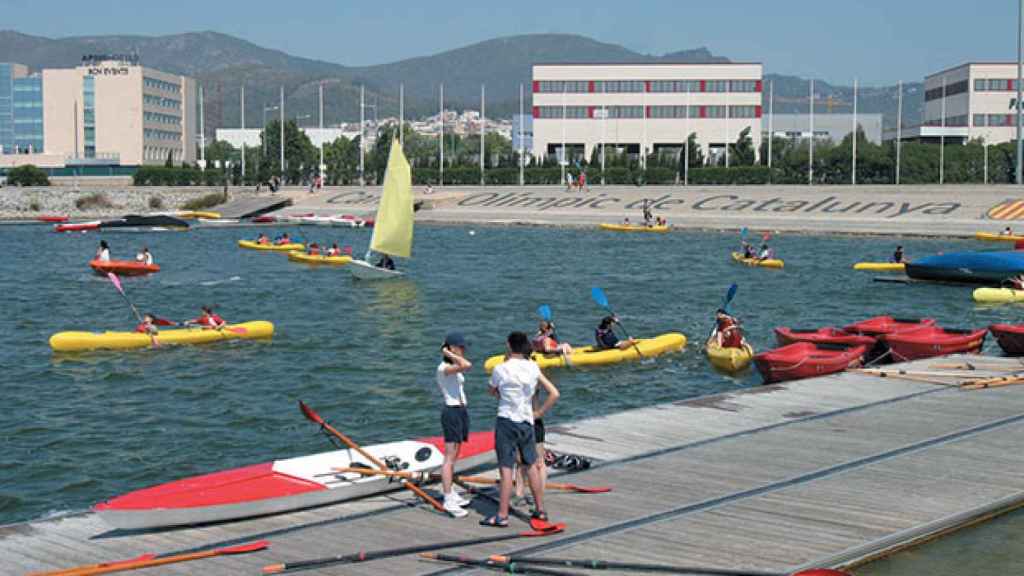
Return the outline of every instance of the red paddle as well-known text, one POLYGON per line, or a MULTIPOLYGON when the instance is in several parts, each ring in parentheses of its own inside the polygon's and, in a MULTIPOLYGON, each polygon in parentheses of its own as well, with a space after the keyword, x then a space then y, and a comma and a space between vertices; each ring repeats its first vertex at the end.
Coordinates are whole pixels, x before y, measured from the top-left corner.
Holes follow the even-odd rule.
POLYGON ((102 564, 91 565, 57 571, 33 573, 28 576, 88 576, 157 566, 225 555, 241 554, 258 551, 268 548, 270 543, 266 539, 251 543, 206 551, 165 556, 157 558, 150 554, 144 555, 134 559, 102 564))

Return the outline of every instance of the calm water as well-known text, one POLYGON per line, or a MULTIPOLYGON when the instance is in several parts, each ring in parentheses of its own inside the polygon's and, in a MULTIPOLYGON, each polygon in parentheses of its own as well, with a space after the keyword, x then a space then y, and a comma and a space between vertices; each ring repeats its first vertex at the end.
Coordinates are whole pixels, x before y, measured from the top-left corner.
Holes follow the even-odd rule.
MULTIPOLYGON (((788 266, 785 271, 750 269, 730 262, 727 253, 738 243, 736 234, 678 233, 654 237, 579 230, 503 228, 418 227, 414 259, 405 264, 411 280, 376 284, 355 284, 344 269, 313 269, 289 262, 284 255, 240 250, 234 241, 257 234, 251 229, 195 230, 189 233, 107 234, 114 257, 131 257, 142 244, 148 245, 164 271, 149 278, 124 280, 127 292, 141 310, 176 319, 193 318, 202 304, 213 304, 228 321, 263 319, 275 322, 276 336, 269 343, 237 342, 208 346, 61 357, 52 355, 46 341, 53 332, 72 329, 131 329, 136 321, 109 282, 92 274, 86 264, 101 237, 94 234, 57 235, 44 226, 3 226, 0 235, 6 253, 0 283, 0 362, 4 375, 0 395, 0 524, 83 508, 108 496, 178 477, 331 448, 295 409, 300 397, 357 440, 366 443, 438 433, 433 377, 439 343, 449 329, 464 330, 471 343, 470 358, 480 366, 486 356, 501 351, 508 330, 535 328, 537 305, 550 304, 563 340, 588 341, 602 312, 589 298, 591 286, 602 286, 628 329, 639 336, 679 330, 692 339, 685 352, 647 365, 635 364, 556 375, 563 397, 550 420, 558 422, 759 384, 754 373, 734 380, 712 372, 697 348, 730 282, 740 286, 733 308, 744 320, 751 341, 760 350, 772 344, 771 327, 840 324, 879 313, 934 316, 949 327, 982 326, 996 320, 1019 320, 1021 307, 974 307, 969 288, 883 284, 849 268, 858 259, 884 260, 894 247, 891 239, 777 236, 772 243, 788 266)), ((470 406, 476 429, 491 425, 494 410, 481 369, 467 377, 470 406)), ((356 254, 366 249, 368 230, 290 228, 291 234, 354 245, 356 254)), ((982 246, 969 241, 904 240, 908 256, 982 246)))

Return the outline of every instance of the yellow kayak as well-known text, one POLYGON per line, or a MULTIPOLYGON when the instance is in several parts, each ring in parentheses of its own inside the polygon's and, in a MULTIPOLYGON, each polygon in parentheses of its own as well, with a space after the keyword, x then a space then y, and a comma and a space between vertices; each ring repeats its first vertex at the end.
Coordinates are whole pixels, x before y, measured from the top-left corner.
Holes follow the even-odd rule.
POLYGON ((981 303, 1001 303, 1024 302, 1024 290, 1018 290, 1007 288, 983 288, 974 289, 972 296, 975 301, 981 303))
POLYGON ((300 251, 305 249, 305 245, 301 243, 293 243, 274 245, 276 244, 260 244, 254 241, 248 240, 238 240, 238 246, 246 249, 266 251, 282 251, 286 252, 293 251, 300 251))
POLYGON ((1024 241, 1024 235, 1014 235, 1012 234, 1008 235, 984 232, 976 232, 975 237, 977 240, 988 241, 998 241, 1011 242, 1024 241))
POLYGON ((905 263, 881 262, 861 262, 854 264, 853 270, 870 271, 887 271, 900 272, 905 271, 905 263))
POLYGON ((182 211, 178 211, 175 215, 180 218, 185 219, 196 219, 200 218, 213 219, 217 219, 221 218, 221 214, 219 212, 207 211, 196 211, 184 210, 182 211))
MULTIPOLYGON (((653 338, 637 340, 637 345, 624 350, 616 349, 597 349, 593 346, 574 348, 567 361, 562 355, 550 355, 534 354, 532 359, 538 364, 541 369, 569 367, 581 367, 605 365, 640 359, 637 349, 638 347, 643 358, 655 357, 662 354, 681 350, 685 347, 687 340, 683 334, 677 333, 667 333, 653 338)), ((503 362, 505 358, 503 354, 490 357, 485 362, 485 370, 489 373, 499 364, 503 362)))
POLYGON ((745 343, 742 348, 724 348, 719 345, 716 338, 713 336, 706 341, 704 350, 713 366, 721 371, 732 374, 743 371, 749 367, 753 359, 754 351, 750 345, 745 343))
POLYGON ((620 224, 602 223, 598 226, 604 230, 624 232, 636 232, 659 233, 667 233, 671 228, 667 225, 655 225, 651 226, 628 224, 620 224))
POLYGON ((784 268, 784 261, 780 259, 768 259, 762 260, 755 258, 744 258, 742 254, 738 252, 732 252, 732 259, 745 265, 750 266, 762 267, 780 269, 784 268))
POLYGON ((301 251, 288 251, 288 259, 295 262, 310 264, 322 264, 339 266, 348 264, 352 261, 352 257, 343 255, 341 256, 311 255, 301 251))
MULTIPOLYGON (((105 332, 67 331, 54 334, 49 341, 51 348, 56 352, 75 352, 95 350, 121 350, 145 348, 152 346, 152 338, 148 335, 135 332, 105 332)), ((195 327, 159 331, 155 338, 158 345, 200 344, 237 339, 264 339, 272 337, 274 329, 272 322, 262 321, 252 321, 239 324, 229 325, 221 329, 207 329, 195 327)))

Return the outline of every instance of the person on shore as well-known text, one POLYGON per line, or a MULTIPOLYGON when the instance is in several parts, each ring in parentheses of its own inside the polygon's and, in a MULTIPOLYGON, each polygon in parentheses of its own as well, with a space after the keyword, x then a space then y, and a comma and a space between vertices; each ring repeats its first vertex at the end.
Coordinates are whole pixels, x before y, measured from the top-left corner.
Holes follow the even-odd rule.
POLYGON ((571 192, 574 184, 573 180, 573 176, 571 172, 567 170, 566 173, 566 191, 571 192))
POLYGON ((458 332, 450 332, 446 336, 441 349, 442 359, 436 370, 436 381, 441 393, 444 404, 441 415, 441 424, 444 441, 444 461, 441 468, 442 490, 444 497, 443 508, 455 518, 465 517, 468 513, 463 507, 470 503, 454 489, 453 482, 455 465, 462 444, 468 441, 470 422, 464 389, 465 373, 472 368, 472 364, 465 358, 467 345, 464 336, 458 332))
POLYGON ((152 266, 154 262, 152 255, 148 249, 149 248, 144 246, 141 252, 136 255, 136 261, 144 264, 148 266, 152 266))
POLYGON ((428 183, 425 188, 424 194, 432 194, 433 192, 433 190, 431 184, 428 183))
POLYGON ((376 267, 388 270, 395 271, 395 264, 391 257, 387 254, 383 254, 380 260, 377 262, 376 267))
POLYGON ((105 240, 101 240, 95 256, 95 260, 96 259, 102 262, 108 262, 111 260, 109 246, 105 240))
POLYGON ((904 263, 904 255, 903 248, 900 244, 896 249, 892 257, 892 263, 904 263))
POLYGON ((532 517, 544 522, 548 521, 543 499, 543 487, 536 464, 537 458, 532 399, 539 384, 547 393, 547 398, 538 410, 541 415, 547 413, 559 397, 559 391, 541 372, 536 363, 529 359, 532 348, 526 333, 516 331, 509 334, 507 341, 508 354, 505 361, 493 370, 489 385, 491 394, 499 399, 495 430, 495 448, 500 474, 500 493, 499 506, 496 514, 479 522, 484 526, 507 527, 510 503, 513 490, 513 471, 518 461, 527 468, 528 480, 535 504, 532 517))
POLYGON ((650 206, 649 200, 645 198, 643 201, 642 208, 643 218, 645 226, 650 227, 653 216, 650 206))
POLYGON ((609 315, 603 318, 595 332, 595 338, 596 344, 599 349, 616 349, 625 350, 635 345, 636 340, 630 337, 625 340, 621 340, 614 331, 614 326, 619 323, 617 317, 609 315))
POLYGON ((212 308, 208 306, 201 306, 201 314, 198 318, 188 321, 187 324, 197 325, 205 329, 220 329, 226 326, 226 321, 212 310, 212 308))
POLYGON ((534 351, 543 354, 552 354, 571 355, 573 352, 572 346, 567 343, 562 343, 558 340, 553 322, 546 320, 541 320, 538 331, 530 341, 534 351))
POLYGON ((746 343, 738 319, 733 316, 728 314, 724 309, 718 309, 716 313, 716 324, 714 336, 719 346, 723 348, 742 348, 746 343))
POLYGON ((269 237, 264 233, 260 233, 256 239, 256 243, 260 245, 267 245, 271 243, 269 237))
POLYGON ((587 179, 585 171, 581 171, 578 178, 578 191, 583 193, 586 189, 586 181, 587 179))
MULTIPOLYGON (((545 435, 544 414, 541 410, 539 388, 534 394, 531 401, 534 419, 534 432, 535 450, 537 454, 537 459, 533 466, 536 468, 540 481, 541 491, 545 489, 547 477, 547 456, 545 446, 545 435)), ((517 499, 524 499, 525 489, 528 484, 528 467, 520 465, 517 470, 516 479, 515 494, 517 499)))

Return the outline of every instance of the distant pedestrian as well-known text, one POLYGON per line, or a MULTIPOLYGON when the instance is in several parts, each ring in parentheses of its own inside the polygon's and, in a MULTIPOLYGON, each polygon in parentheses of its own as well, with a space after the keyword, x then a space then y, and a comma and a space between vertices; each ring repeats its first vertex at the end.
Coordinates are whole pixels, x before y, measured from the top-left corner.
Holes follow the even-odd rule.
POLYGON ((433 192, 433 190, 431 184, 428 183, 426 186, 425 190, 425 194, 432 194, 433 192))
POLYGON ((578 189, 580 192, 587 191, 586 186, 586 180, 587 180, 585 171, 581 171, 578 180, 578 189))
POLYGON ((570 171, 566 171, 566 189, 569 193, 572 191, 574 183, 572 174, 570 171))

